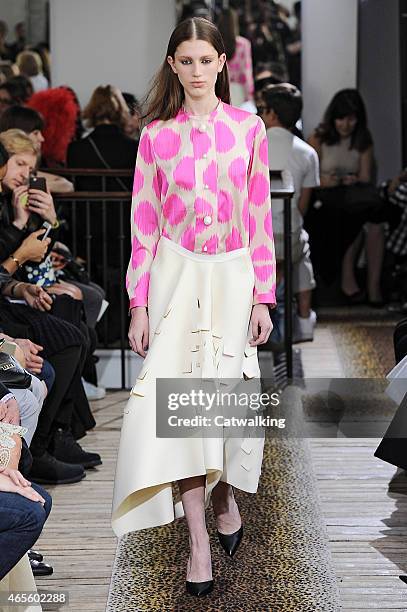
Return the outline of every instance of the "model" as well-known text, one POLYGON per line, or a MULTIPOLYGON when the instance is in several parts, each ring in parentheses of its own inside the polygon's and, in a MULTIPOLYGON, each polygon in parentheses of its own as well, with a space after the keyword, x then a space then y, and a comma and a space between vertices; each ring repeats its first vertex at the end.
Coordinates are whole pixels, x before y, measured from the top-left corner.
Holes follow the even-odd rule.
POLYGON ((242 521, 233 494, 233 487, 252 493, 256 492, 261 469, 264 437, 159 437, 156 433, 156 379, 244 379, 260 376, 256 346, 267 341, 272 328, 268 306, 275 306, 275 263, 271 214, 267 142, 264 125, 260 118, 229 105, 229 85, 223 41, 215 25, 202 18, 191 18, 179 24, 171 35, 165 60, 150 91, 147 117, 152 120, 142 131, 135 170, 132 209, 132 254, 126 283, 130 299, 131 318, 129 337, 131 348, 145 359, 125 410, 118 456, 113 505, 113 528, 118 537, 128 532, 165 524, 185 515, 189 530, 190 555, 186 575, 187 592, 201 597, 213 589, 209 539, 205 522, 205 510, 211 498, 216 519, 219 540, 226 553, 233 556, 242 538, 242 521))

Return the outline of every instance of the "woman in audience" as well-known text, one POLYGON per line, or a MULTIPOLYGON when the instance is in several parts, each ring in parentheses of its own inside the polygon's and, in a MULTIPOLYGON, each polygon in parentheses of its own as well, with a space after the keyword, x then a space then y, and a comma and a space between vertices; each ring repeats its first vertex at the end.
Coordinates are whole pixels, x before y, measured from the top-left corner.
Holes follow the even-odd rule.
POLYGON ((43 74, 42 60, 39 54, 33 51, 22 51, 17 57, 16 63, 21 74, 30 79, 34 92, 36 92, 48 89, 49 85, 47 78, 43 74))
POLYGON ((239 35, 237 15, 233 9, 230 8, 223 11, 218 22, 218 27, 224 41, 225 46, 231 91, 231 98, 232 104, 239 106, 245 102, 253 100, 254 96, 254 87, 251 44, 249 40, 239 35))
MULTIPOLYGON (((71 143, 68 150, 67 163, 70 168, 108 169, 117 168, 130 170, 134 168, 139 143, 125 133, 130 117, 129 110, 121 92, 115 87, 108 85, 97 87, 83 112, 83 117, 87 127, 93 130, 87 137, 71 143)), ((117 245, 121 233, 119 215, 117 209, 118 204, 114 202, 107 205, 106 225, 109 229, 109 255, 108 287, 104 287, 110 296, 120 296, 120 254, 117 245), (114 249, 110 244, 112 240, 114 249)), ((97 283, 102 284, 104 272, 103 263, 103 229, 102 208, 97 202, 92 205, 95 212, 92 218, 91 232, 93 237, 92 244, 91 267, 97 283)), ((77 236, 78 254, 84 257, 86 253, 86 242, 85 235, 86 227, 84 211, 78 210, 77 219, 77 236)), ((76 188, 81 191, 102 191, 104 185, 99 177, 81 177, 76 180, 76 188)), ((106 191, 130 192, 132 187, 132 178, 109 178, 105 182, 106 191)), ((125 250, 124 258, 129 257, 130 234, 128 224, 124 222, 125 234, 124 246, 125 250)), ((130 217, 130 199, 122 203, 124 220, 130 217)), ((113 302, 110 307, 120 307, 118 303, 113 302)), ((117 320, 112 322, 112 330, 116 327, 117 320)))
MULTIPOLYGON (((37 153, 38 163, 41 159, 41 151, 44 140, 43 132, 45 125, 43 117, 35 110, 25 106, 16 105, 7 109, 0 117, 0 133, 12 129, 18 129, 24 131, 31 139, 36 149, 37 153)), ((74 188, 73 184, 65 178, 47 172, 37 171, 36 176, 45 178, 48 186, 51 193, 63 193, 72 192, 74 188)))
POLYGON ((318 274, 329 285, 340 276, 342 294, 348 303, 358 303, 364 300, 364 294, 360 288, 355 275, 355 262, 361 246, 362 228, 366 227, 367 291, 370 304, 379 307, 382 303, 380 280, 384 248, 383 209, 377 190, 373 185, 373 169, 374 165, 373 142, 367 123, 366 109, 358 90, 347 89, 338 92, 328 106, 323 120, 309 140, 319 155, 321 189, 316 191, 314 205, 309 209, 306 226, 310 234, 312 258, 318 274))
MULTIPOLYGON (((87 137, 71 143, 68 149, 67 164, 69 168, 100 168, 104 169, 113 168, 129 169, 134 167, 137 151, 137 142, 125 134, 125 130, 130 118, 129 110, 121 92, 115 87, 108 85, 97 87, 93 93, 89 102, 85 108, 82 115, 87 127, 93 130, 87 137)), ((131 179, 120 180, 113 178, 107 180, 107 190, 120 191, 131 189, 131 179), (121 182, 125 185, 125 190, 121 182)), ((94 178, 90 179, 81 178, 76 187, 82 190, 100 190, 100 180, 94 178)))

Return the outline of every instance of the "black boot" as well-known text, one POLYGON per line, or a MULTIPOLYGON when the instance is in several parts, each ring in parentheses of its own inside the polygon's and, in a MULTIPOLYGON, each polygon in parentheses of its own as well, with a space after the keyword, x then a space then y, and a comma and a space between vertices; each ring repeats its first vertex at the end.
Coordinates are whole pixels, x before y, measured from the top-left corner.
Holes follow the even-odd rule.
POLYGON ((86 476, 83 466, 66 463, 58 460, 47 452, 40 456, 34 456, 31 470, 29 474, 29 479, 36 483, 53 485, 73 483, 78 482, 86 476))
POLYGON ((50 449, 53 456, 57 458, 58 460, 77 465, 81 465, 85 468, 89 468, 98 466, 102 464, 101 458, 99 454, 95 453, 86 452, 74 438, 70 430, 57 429, 54 435, 53 441, 50 449))

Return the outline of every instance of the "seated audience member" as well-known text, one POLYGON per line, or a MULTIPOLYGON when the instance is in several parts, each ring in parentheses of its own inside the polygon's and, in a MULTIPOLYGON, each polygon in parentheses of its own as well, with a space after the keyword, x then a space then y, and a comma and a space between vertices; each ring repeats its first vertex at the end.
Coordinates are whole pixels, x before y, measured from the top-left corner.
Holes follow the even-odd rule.
POLYGON ((49 44, 46 42, 41 42, 30 48, 32 50, 36 52, 41 57, 43 73, 49 83, 51 83, 51 64, 49 44))
MULTIPOLYGON (((4 579, 36 542, 50 513, 52 501, 50 496, 42 487, 27 480, 18 470, 22 446, 21 439, 27 431, 19 425, 0 421, 0 451, 1 455, 0 470, 0 582, 4 579)), ((6 406, 13 401, 13 397, 4 385, 0 385, 0 415, 6 406)), ((24 591, 24 585, 20 582, 19 587, 24 591)), ((18 404, 14 407, 18 412, 18 404)))
MULTIPOLYGON (((111 168, 130 169, 134 168, 137 152, 137 143, 124 132, 129 121, 130 115, 126 102, 121 92, 115 87, 108 85, 96 88, 82 114, 86 127, 91 128, 92 132, 84 138, 71 143, 68 150, 67 165, 72 168, 96 168, 107 169, 111 168)), ((77 187, 82 190, 100 190, 100 180, 94 178, 84 179, 78 180, 77 187)), ((107 190, 119 191, 124 189, 121 183, 125 184, 127 189, 131 188, 131 179, 125 179, 121 181, 116 178, 107 180, 107 190)))
MULTIPOLYGON (((3 224, 0 230, 0 262, 10 256, 33 231, 38 230, 44 220, 50 222, 54 228, 50 234, 53 242, 56 236, 58 223, 51 195, 40 190, 28 189, 27 183, 29 175, 35 165, 34 146, 29 137, 19 130, 9 130, 0 134, 0 140, 7 150, 10 156, 5 177, 3 179, 4 197, 0 212, 3 224)), ((53 255, 49 254, 44 260, 39 263, 20 261, 19 279, 41 286, 53 296, 52 314, 66 319, 81 328, 88 339, 89 351, 89 360, 96 346, 96 339, 91 339, 92 333, 88 325, 82 325, 82 298, 86 301, 85 312, 93 315, 94 309, 99 307, 92 326, 94 327, 103 299, 100 288, 75 282, 71 283, 58 275, 53 265, 53 255)), ((98 399, 106 392, 101 388, 98 395, 98 399)))
POLYGON ((236 106, 241 106, 244 102, 253 101, 254 95, 254 87, 253 72, 251 52, 251 42, 247 39, 239 35, 237 15, 233 9, 229 8, 222 11, 218 23, 218 27, 221 33, 225 46, 231 93, 231 103, 236 106))
POLYGON ((11 77, 4 83, 0 83, 0 115, 9 108, 14 105, 22 105, 29 99, 33 92, 33 90, 30 81, 22 76, 17 77, 11 77))
POLYGON ((40 91, 48 89, 49 85, 47 78, 44 76, 43 71, 41 56, 36 52, 27 50, 22 52, 17 56, 16 63, 21 75, 25 76, 30 80, 34 93, 40 91))
MULTIPOLYGON (((39 230, 44 221, 50 223, 53 230, 50 235, 54 239, 59 224, 51 194, 38 189, 29 189, 28 183, 29 177, 35 168, 37 160, 35 147, 32 141, 22 130, 13 129, 0 133, 0 141, 7 151, 9 158, 6 174, 2 180, 3 194, 0 210, 2 225, 0 230, 1 236, 6 245, 7 253, 0 253, 0 260, 6 259, 20 244, 22 240, 34 231, 39 230)), ((20 274, 20 278, 36 284, 42 284, 52 295, 68 295, 77 300, 82 300, 82 294, 77 288, 66 283, 57 283, 52 267, 51 258, 47 257, 42 263, 32 266, 27 262, 20 274)))
POLYGON ((52 88, 33 94, 26 105, 40 113, 44 120, 44 128, 43 132, 44 141, 42 147, 42 166, 49 167, 56 167, 65 166, 68 147, 70 143, 76 136, 78 118, 80 114, 80 108, 75 93, 68 87, 60 86, 62 87, 52 88))
POLYGON ((328 285, 339 279, 343 296, 348 304, 364 302, 364 295, 359 286, 355 273, 355 263, 363 237, 362 228, 366 228, 367 289, 369 304, 379 306, 383 303, 380 283, 384 248, 383 213, 384 209, 373 183, 373 167, 374 161, 372 137, 367 125, 366 109, 358 90, 346 89, 337 93, 328 106, 323 120, 309 140, 319 155, 321 189, 316 191, 315 200, 306 219, 306 227, 309 232, 314 267, 323 281, 328 285))
MULTIPOLYGON (((84 476, 84 466, 100 465, 100 455, 85 452, 75 441, 73 437, 79 438, 95 425, 82 385, 81 376, 87 353, 87 343, 81 331, 73 325, 47 313, 51 307, 52 299, 40 287, 22 282, 17 282, 9 275, 16 272, 20 265, 17 255, 23 260, 25 256, 34 259, 42 257, 44 246, 37 240, 38 232, 33 241, 32 236, 24 241, 18 249, 0 265, 0 285, 2 295, 25 303, 12 303, 3 296, 0 300, 0 329, 10 336, 23 351, 27 368, 39 374, 44 370, 44 357, 48 360, 55 373, 54 382, 44 404, 30 449, 34 457, 33 474, 38 480, 52 484, 80 481, 84 476)), ((0 183, 7 173, 8 153, 0 142, 0 183)))
POLYGON ((397 261, 405 260, 407 256, 407 167, 396 177, 391 180, 382 183, 380 191, 384 201, 389 204, 389 226, 386 238, 386 248, 388 252, 392 254, 397 261))
MULTIPOLYGON (((41 161, 41 151, 44 138, 42 133, 44 129, 44 121, 41 115, 33 109, 23 106, 15 105, 5 111, 0 117, 0 133, 12 129, 18 129, 24 131, 31 139, 37 151, 38 161, 41 161)), ((74 188, 73 184, 65 178, 47 172, 37 171, 36 176, 45 178, 51 193, 63 193, 72 192, 74 188)))
MULTIPOLYGON (((111 85, 97 87, 83 112, 83 116, 86 126, 94 130, 83 139, 71 143, 68 150, 67 165, 72 168, 109 169, 121 168, 133 171, 137 154, 138 143, 124 132, 129 120, 129 112, 125 101, 120 91, 111 85)), ((131 205, 130 199, 123 204, 113 202, 107 205, 106 224, 109 229, 109 239, 108 248, 111 282, 117 284, 119 260, 118 238, 121 232, 117 207, 122 205, 124 218, 129 218, 131 205)), ((95 281, 99 284, 103 283, 103 224, 100 206, 96 202, 91 209, 96 212, 92 217, 91 231, 93 238, 92 243, 91 268, 95 273, 95 281)), ((132 187, 132 178, 108 177, 105 183, 106 191, 130 192, 132 187)), ((83 211, 78 211, 77 222, 77 235, 78 255, 84 258, 86 254, 85 231, 86 225, 83 211)), ((99 177, 78 177, 76 184, 77 190, 92 191, 102 191, 103 183, 99 177)), ((125 260, 129 255, 130 236, 125 223, 125 260)))
MULTIPOLYGON (((295 194, 292 200, 292 251, 293 273, 293 290, 297 300, 297 314, 294 327, 294 340, 299 341, 312 340, 314 327, 316 322, 316 314, 311 308, 311 295, 315 285, 307 233, 303 227, 303 217, 307 210, 313 188, 319 185, 319 171, 318 156, 313 148, 293 134, 292 131, 302 112, 302 99, 300 91, 289 83, 279 85, 270 85, 264 89, 262 95, 264 103, 261 114, 266 126, 269 152, 269 167, 273 170, 287 170, 292 174, 295 190, 295 194)), ((282 201, 272 201, 272 209, 273 229, 277 263, 284 260, 284 209, 282 201)))

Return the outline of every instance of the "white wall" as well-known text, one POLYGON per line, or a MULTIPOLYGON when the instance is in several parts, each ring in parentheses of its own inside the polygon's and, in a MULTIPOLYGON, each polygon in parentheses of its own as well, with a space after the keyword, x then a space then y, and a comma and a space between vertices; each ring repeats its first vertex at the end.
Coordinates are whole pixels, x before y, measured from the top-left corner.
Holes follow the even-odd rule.
POLYGON ((357 87, 357 44, 358 0, 302 0, 302 41, 303 45, 302 64, 302 71, 304 106, 304 132, 307 137, 321 120, 324 111, 331 98, 338 90, 349 87, 357 87))
POLYGON ((113 84, 140 97, 146 92, 149 81, 163 60, 170 34, 175 24, 175 10, 173 0, 70 0, 52 0, 50 26, 53 77, 53 86, 68 84, 76 91, 81 104, 85 104, 94 88, 101 84, 113 84))

